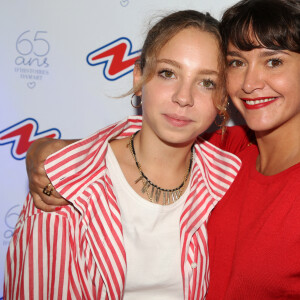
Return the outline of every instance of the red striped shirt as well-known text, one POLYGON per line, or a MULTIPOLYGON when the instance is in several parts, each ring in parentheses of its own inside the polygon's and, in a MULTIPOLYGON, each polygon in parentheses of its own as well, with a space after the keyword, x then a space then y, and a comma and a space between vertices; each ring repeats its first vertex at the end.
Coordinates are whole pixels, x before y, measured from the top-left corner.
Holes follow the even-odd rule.
MULTIPOLYGON (((109 140, 129 136, 141 128, 141 117, 135 116, 107 127, 88 138, 71 145, 54 154, 47 159, 45 168, 52 183, 60 194, 74 204, 52 213, 43 212, 34 207, 31 196, 27 197, 8 250, 5 271, 4 296, 8 299, 122 299, 126 274, 126 255, 124 247, 120 212, 106 166, 105 157, 109 140)), ((206 224, 212 210, 231 185, 241 165, 240 160, 232 154, 223 151, 199 137, 195 144, 195 161, 191 175, 191 191, 185 203, 180 220, 181 266, 185 299, 204 299, 209 281, 209 265, 206 224)))

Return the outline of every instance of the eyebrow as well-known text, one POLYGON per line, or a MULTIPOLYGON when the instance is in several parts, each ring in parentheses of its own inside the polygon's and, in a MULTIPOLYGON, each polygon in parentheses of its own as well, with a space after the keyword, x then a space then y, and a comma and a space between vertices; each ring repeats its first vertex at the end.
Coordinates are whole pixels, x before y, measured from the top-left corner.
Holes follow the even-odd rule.
MULTIPOLYGON (((182 69, 181 65, 177 62, 173 60, 167 59, 160 59, 156 61, 158 62, 156 63, 164 63, 169 64, 179 69, 182 69)), ((200 70, 199 74, 208 75, 219 75, 219 72, 214 70, 208 69, 201 69, 201 72, 200 70)))
MULTIPOLYGON (((288 53, 281 50, 272 50, 266 49, 266 50, 261 52, 259 55, 261 57, 265 57, 272 56, 280 54, 289 55, 288 53)), ((227 54, 227 56, 234 56, 243 58, 242 57, 244 56, 239 53, 241 52, 235 51, 228 51, 227 54)))
POLYGON ((174 66, 175 67, 179 68, 180 69, 181 69, 181 65, 177 62, 173 60, 167 59, 160 59, 156 61, 158 62, 156 63, 166 63, 174 66))

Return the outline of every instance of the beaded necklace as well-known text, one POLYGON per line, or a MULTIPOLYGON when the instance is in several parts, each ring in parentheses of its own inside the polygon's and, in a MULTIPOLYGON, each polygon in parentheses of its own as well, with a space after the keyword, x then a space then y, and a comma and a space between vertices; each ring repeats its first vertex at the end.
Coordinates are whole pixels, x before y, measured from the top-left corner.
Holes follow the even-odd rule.
POLYGON ((143 172, 140 164, 137 159, 135 150, 134 145, 134 138, 139 131, 135 132, 130 138, 128 145, 140 174, 140 176, 135 180, 135 184, 142 180, 143 186, 141 191, 144 195, 145 192, 150 202, 158 203, 162 193, 163 197, 163 205, 167 205, 176 201, 181 197, 183 189, 186 183, 190 173, 192 165, 193 159, 193 146, 191 149, 191 156, 188 168, 182 183, 176 188, 172 189, 166 189, 162 188, 150 181, 148 177, 143 172))

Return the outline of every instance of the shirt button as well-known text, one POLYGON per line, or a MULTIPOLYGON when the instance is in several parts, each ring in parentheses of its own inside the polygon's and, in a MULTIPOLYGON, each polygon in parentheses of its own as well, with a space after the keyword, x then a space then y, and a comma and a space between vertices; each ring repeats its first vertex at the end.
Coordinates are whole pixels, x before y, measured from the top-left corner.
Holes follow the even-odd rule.
POLYGON ((191 268, 195 269, 197 266, 197 265, 194 261, 191 265, 191 268))

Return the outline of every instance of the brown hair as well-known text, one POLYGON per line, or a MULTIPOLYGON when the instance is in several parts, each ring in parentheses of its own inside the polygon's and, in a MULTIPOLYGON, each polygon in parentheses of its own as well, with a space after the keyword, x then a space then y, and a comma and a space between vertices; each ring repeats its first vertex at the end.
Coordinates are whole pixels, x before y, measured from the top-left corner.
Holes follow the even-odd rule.
POLYGON ((229 41, 240 50, 248 51, 257 48, 265 47, 274 50, 288 50, 300 53, 300 0, 242 0, 224 12, 221 22, 221 32, 223 43, 223 51, 226 53, 229 41))
POLYGON ((220 73, 216 92, 213 98, 214 103, 224 121, 223 121, 221 125, 225 124, 229 117, 226 109, 228 100, 225 85, 225 59, 221 49, 221 36, 219 30, 219 22, 208 13, 204 14, 200 12, 192 10, 185 10, 181 11, 175 12, 164 17, 151 28, 148 33, 143 46, 140 59, 136 63, 140 67, 142 74, 142 78, 140 82, 135 85, 131 91, 134 93, 140 91, 141 87, 153 77, 156 65, 156 59, 159 52, 166 43, 180 31, 187 28, 192 27, 211 34, 215 37, 220 47, 219 65, 220 73))

